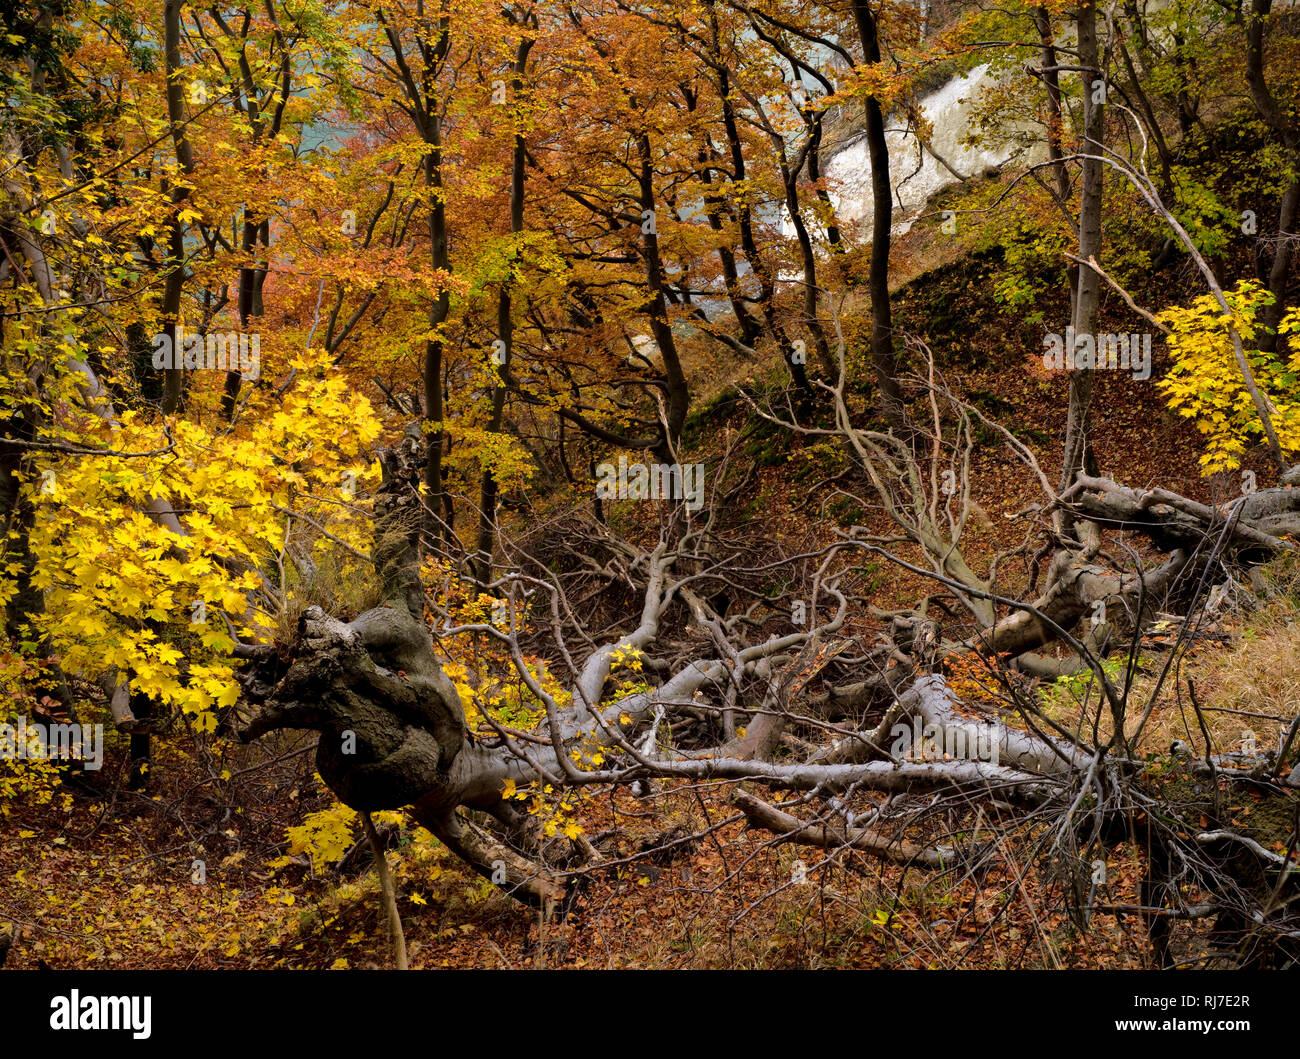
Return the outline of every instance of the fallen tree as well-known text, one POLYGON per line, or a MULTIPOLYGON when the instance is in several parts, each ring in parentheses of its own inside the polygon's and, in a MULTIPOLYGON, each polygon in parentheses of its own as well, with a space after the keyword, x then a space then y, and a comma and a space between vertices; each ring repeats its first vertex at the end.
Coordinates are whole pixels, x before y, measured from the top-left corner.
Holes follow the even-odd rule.
MULTIPOLYGON (((602 853, 584 838, 549 844, 505 792, 533 782, 565 790, 612 784, 644 790, 652 781, 733 781, 735 805, 752 827, 775 833, 778 841, 860 853, 911 868, 971 872, 1012 832, 1030 833, 1046 860, 1066 866, 1079 916, 1098 906, 1078 892, 1077 872, 1110 848, 1134 840, 1152 850, 1140 904, 1162 958, 1184 879, 1223 897, 1200 908, 1239 944, 1246 933, 1260 962, 1294 957, 1298 925, 1286 895, 1295 888, 1290 863, 1234 831, 1218 796, 1178 804, 1154 789, 1128 748, 1129 681, 1113 681, 1103 667, 1105 644, 1073 632, 1096 598, 1133 604, 1120 641, 1130 648, 1173 582, 1206 565, 1205 541, 1217 539, 1211 512, 1201 538, 1156 565, 1124 573, 1090 561, 1097 553, 1065 552, 1034 603, 1023 603, 929 570, 937 589, 975 598, 994 621, 955 641, 922 612, 892 617, 878 643, 857 658, 867 677, 809 692, 810 674, 840 672, 849 600, 829 571, 862 544, 850 538, 779 563, 785 570, 812 561, 807 628, 767 635, 754 607, 723 617, 707 601, 711 578, 736 586, 761 571, 719 559, 711 514, 701 524, 679 509, 652 550, 639 549, 596 524, 585 525, 586 574, 639 593, 636 626, 575 650, 570 640, 588 637, 560 580, 545 563, 521 561, 491 587, 537 620, 567 676, 565 695, 548 689, 525 659, 522 622, 433 627, 419 573, 418 444, 411 438, 383 457, 384 479, 376 502, 374 560, 384 600, 348 622, 311 607, 281 650, 249 650, 245 701, 258 709, 235 724, 245 742, 283 728, 315 730, 319 773, 343 802, 363 812, 404 808, 477 872, 527 904, 546 908, 564 900, 576 879, 601 868, 602 853), (545 716, 531 733, 489 721, 496 738, 469 731, 458 694, 437 661, 436 641, 474 634, 499 643, 545 716), (1068 644, 1098 677, 1112 726, 1089 739, 1050 720, 1005 658, 1055 640, 1068 644), (1006 693, 1005 709, 958 700, 944 676, 945 663, 956 656, 984 657, 1006 693), (656 683, 619 695, 610 676, 620 658, 645 657, 656 683), (939 808, 979 817, 962 840, 927 835, 925 823, 939 808)), ((1259 766, 1231 774, 1289 797, 1259 766)), ((1106 504, 1127 494, 1084 480, 1106 504)), ((1221 780, 1207 745, 1203 766, 1221 780)), ((1259 550, 1253 537, 1234 562, 1259 550)), ((1231 517, 1251 528, 1255 522, 1237 509, 1231 517)), ((1191 518, 1189 504, 1169 508, 1191 518)))

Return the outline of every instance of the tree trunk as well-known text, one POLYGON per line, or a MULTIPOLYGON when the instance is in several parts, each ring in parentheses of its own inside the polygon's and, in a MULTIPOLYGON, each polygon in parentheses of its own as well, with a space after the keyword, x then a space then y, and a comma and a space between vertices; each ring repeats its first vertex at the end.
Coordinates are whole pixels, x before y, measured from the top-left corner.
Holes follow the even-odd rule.
POLYGON ((430 336, 426 341, 423 376, 426 457, 424 466, 427 512, 427 533, 432 542, 444 541, 445 531, 442 462, 445 441, 442 373, 444 341, 440 330, 450 313, 450 293, 446 285, 450 267, 445 206, 441 196, 441 135, 440 120, 436 114, 430 114, 430 152, 424 156, 425 185, 431 194, 429 229, 432 268, 446 274, 439 282, 439 289, 428 315, 430 336))
POLYGON ((643 244, 647 286, 650 292, 649 314, 652 333, 663 360, 667 385, 667 400, 665 434, 657 456, 666 463, 674 462, 676 450, 689 408, 689 391, 676 346, 675 339, 668 317, 664 288, 663 269, 657 236, 651 144, 648 131, 643 129, 637 138, 640 166, 638 178, 639 198, 643 219, 643 244))
MULTIPOLYGON (((511 277, 507 275, 502 281, 498 295, 498 338, 503 345, 501 363, 497 365, 501 380, 493 387, 488 430, 494 433, 500 432, 503 419, 513 344, 511 277)), ((480 515, 474 574, 481 583, 490 582, 499 485, 491 469, 484 471, 481 480, 480 515)), ((510 233, 515 236, 523 231, 526 153, 523 133, 515 132, 512 159, 510 209, 510 233)), ((533 42, 526 38, 519 46, 511 86, 516 94, 522 91, 524 74, 528 55, 533 42)))
MULTIPOLYGON (((910 428, 902 398, 894 352, 889 282, 889 259, 891 243, 893 190, 891 185, 884 116, 879 100, 874 95, 866 98, 866 128, 873 194, 872 250, 869 289, 872 315, 871 360, 879 393, 881 411, 890 428, 901 436, 909 435, 910 428)), ((853 0, 853 11, 865 63, 871 65, 881 63, 881 52, 876 20, 866 0, 853 0)))
MULTIPOLYGON (((1078 9, 1077 21, 1080 62, 1085 69, 1082 75, 1084 116, 1083 151, 1092 156, 1101 155, 1104 126, 1104 105, 1094 101, 1094 87, 1101 78, 1099 50, 1097 37, 1095 0, 1085 0, 1078 9)), ((1089 414, 1093 383, 1092 368, 1076 368, 1071 361, 1069 376, 1069 401, 1061 480, 1062 490, 1067 489, 1084 467, 1089 438, 1089 414)), ((1083 261, 1100 256, 1102 195, 1104 163, 1094 156, 1083 160, 1080 196, 1078 256, 1083 261)), ((1101 277, 1091 268, 1079 267, 1072 323, 1074 336, 1091 335, 1096 327, 1101 277)), ((1069 348, 1066 354, 1072 358, 1074 350, 1069 348)))
MULTIPOLYGON (((182 351, 177 348, 177 325, 185 276, 184 227, 177 214, 189 195, 188 187, 179 186, 172 188, 171 197, 173 212, 168 225, 166 276, 161 308, 165 333, 168 337, 173 357, 172 367, 165 369, 163 391, 162 412, 169 415, 177 411, 181 402, 184 372, 181 359, 182 351)), ((192 152, 185 130, 186 126, 183 87, 179 79, 181 63, 180 42, 180 17, 182 0, 164 0, 166 95, 169 121, 177 159, 183 174, 188 175, 194 169, 192 152)))

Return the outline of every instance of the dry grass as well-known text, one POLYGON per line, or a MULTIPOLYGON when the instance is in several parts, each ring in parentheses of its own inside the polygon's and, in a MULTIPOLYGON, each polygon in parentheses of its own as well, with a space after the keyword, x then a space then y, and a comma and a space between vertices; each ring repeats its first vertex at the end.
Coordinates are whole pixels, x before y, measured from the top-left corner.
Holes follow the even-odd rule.
POLYGON ((1300 625, 1297 621, 1297 609, 1293 603, 1275 603, 1251 617, 1234 631, 1234 642, 1227 650, 1199 653, 1188 669, 1213 739, 1220 751, 1238 749, 1247 731, 1252 731, 1261 750, 1276 749, 1283 732, 1300 712, 1300 625))
MULTIPOLYGON (((1269 575, 1264 597, 1247 597, 1235 612, 1224 617, 1212 630, 1228 637, 1226 643, 1197 644, 1170 665, 1168 652, 1146 651, 1141 654, 1128 700, 1126 730, 1140 752, 1167 753, 1174 740, 1186 741, 1204 754, 1207 732, 1213 754, 1241 751, 1252 735, 1259 751, 1277 750, 1287 729, 1300 712, 1300 575, 1275 569, 1269 575), (1144 725, 1141 721, 1154 695, 1157 699, 1144 725), (1192 695, 1201 708, 1205 731, 1194 707, 1192 695)), ((1090 673, 1044 686, 1044 711, 1061 725, 1090 736, 1094 725, 1104 741, 1112 730, 1110 714, 1090 673)), ((1113 683, 1122 687, 1124 656, 1115 656, 1106 663, 1113 683)))

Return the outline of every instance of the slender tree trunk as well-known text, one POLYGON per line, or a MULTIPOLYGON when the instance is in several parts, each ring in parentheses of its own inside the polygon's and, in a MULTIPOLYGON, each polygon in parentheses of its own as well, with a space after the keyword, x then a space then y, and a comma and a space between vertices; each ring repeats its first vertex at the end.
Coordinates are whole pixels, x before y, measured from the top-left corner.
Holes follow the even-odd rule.
POLYGON ((802 296, 804 316, 804 323, 812 337, 822 369, 830 379, 834 379, 838 371, 838 363, 832 355, 826 333, 818 316, 818 294, 816 261, 810 236, 801 216, 797 185, 798 174, 790 169, 783 156, 781 164, 787 210, 791 218, 799 247, 803 274, 802 296))
POLYGON ((841 253, 845 250, 840 231, 835 220, 835 209, 828 191, 821 183, 821 145, 823 134, 823 124, 820 113, 812 129, 812 140, 809 146, 808 163, 809 178, 816 186, 816 193, 827 218, 826 227, 827 240, 834 252, 841 253))
MULTIPOLYGON (((247 331, 251 318, 262 315, 262 287, 267 269, 252 263, 240 267, 237 310, 241 331, 247 331)), ((251 132, 251 143, 256 148, 262 141, 265 125, 258 101, 257 88, 247 56, 245 43, 241 40, 238 65, 244 90, 244 103, 241 109, 236 96, 235 110, 247 118, 251 132)), ((269 232, 267 225, 255 218, 245 204, 241 238, 241 251, 251 257, 260 243, 265 247, 266 241, 259 238, 263 231, 269 232)), ((221 406, 222 417, 227 421, 232 420, 242 381, 240 370, 229 370, 226 376, 221 406)), ((283 107, 273 113, 269 130, 271 137, 278 133, 283 107)), ((286 69, 282 100, 288 96, 288 82, 286 69)), ((233 37, 224 20, 218 22, 229 37, 233 37)))
POLYGON ((664 288, 663 269, 655 222, 655 206, 651 144, 648 131, 643 129, 638 137, 638 150, 640 158, 639 185, 639 200, 644 217, 649 217, 649 223, 643 225, 643 244, 647 285, 651 294, 649 309, 651 330, 663 360, 667 385, 666 434, 658 456, 666 462, 671 462, 689 409, 689 391, 668 318, 664 288))
POLYGON ((1278 239, 1267 278, 1268 288, 1274 299, 1263 311, 1263 323, 1268 330, 1261 336, 1259 345, 1262 351, 1273 353, 1284 347, 1286 341, 1276 333, 1287 308, 1290 289, 1290 271, 1293 258, 1292 239, 1300 201, 1300 155, 1293 162, 1297 175, 1288 186, 1282 197, 1279 208, 1278 239))
MULTIPOLYGON (((424 467, 429 538, 437 543, 444 540, 445 501, 442 479, 442 462, 445 434, 443 423, 444 405, 442 377, 444 341, 440 331, 450 312, 450 294, 443 279, 428 316, 430 335, 426 342, 423 376, 426 457, 424 467)), ((431 248, 431 263, 434 269, 450 274, 450 267, 445 205, 442 198, 440 118, 431 112, 429 119, 430 151, 424 157, 425 183, 431 194, 429 229, 431 248)))
MULTIPOLYGON (((902 398, 894 352, 889 282, 889 258, 891 243, 893 192, 890 179, 889 157, 883 109, 875 95, 866 98, 866 129, 873 193, 872 251, 869 290, 872 313, 871 359, 879 394, 881 412, 890 428, 900 435, 910 434, 910 428, 902 398)), ((876 19, 866 0, 853 0, 853 11, 865 64, 874 65, 882 60, 876 19)))
POLYGON ((408 960, 405 940, 399 910, 397 906, 394 885, 386 860, 386 853, 369 813, 362 811, 360 815, 373 855, 381 889, 381 898, 394 948, 396 970, 408 970, 408 960))
MULTIPOLYGON (((740 234, 742 251, 759 286, 759 296, 766 330, 777 343, 796 383, 803 390, 810 390, 805 367, 795 359, 793 346, 777 322, 775 310, 775 285, 772 273, 758 247, 753 228, 752 213, 747 196, 742 196, 738 208, 737 222, 740 234)), ((732 102, 730 81, 724 70, 719 74, 718 89, 722 104, 723 122, 728 144, 734 182, 744 183, 747 173, 743 148, 732 102)))
MULTIPOLYGON (((1040 40, 1044 83, 1046 88, 1048 113, 1047 146, 1057 196, 1063 208, 1068 208, 1071 197, 1069 175, 1063 160, 1063 118, 1057 56, 1050 12, 1040 5, 1035 12, 1036 25, 1040 40)), ((1066 268, 1070 291, 1072 320, 1077 296, 1077 274, 1079 266, 1071 264, 1066 268)))
MULTIPOLYGON (((717 250, 722 268, 723 281, 730 306, 741 331, 741 341, 751 347, 755 346, 761 334, 761 327, 749 312, 743 301, 735 255, 731 247, 719 241, 717 250)), ((711 190, 703 195, 704 213, 711 230, 716 234, 723 231, 722 213, 725 208, 725 199, 711 190)), ((697 151, 698 174, 702 184, 712 189, 714 178, 711 170, 716 154, 711 151, 709 144, 702 144, 697 151)), ((696 104, 696 98, 694 92, 687 95, 688 110, 694 111, 696 104)))
MULTIPOLYGON (((246 332, 252 317, 263 315, 260 277, 265 275, 264 270, 254 265, 245 265, 240 268, 237 309, 241 331, 246 332)), ((228 370, 226 376, 221 404, 221 416, 228 422, 233 419, 236 404, 242 383, 240 370, 228 370)), ((246 254, 252 254, 257 248, 260 225, 249 217, 245 206, 245 219, 242 226, 241 249, 246 254)))
MULTIPOLYGON (((38 632, 35 622, 46 613, 44 594, 36 584, 37 561, 30 547, 30 534, 35 518, 35 507, 22 490, 23 480, 34 472, 28 451, 15 442, 31 442, 37 436, 39 418, 28 408, 18 410, 5 421, 4 436, 0 441, 0 515, 4 520, 0 528, 6 534, 0 556, 8 565, 16 589, 5 607, 5 633, 12 644, 36 643, 36 657, 48 658, 53 650, 47 638, 38 632)), ((47 696, 59 703, 65 713, 73 716, 74 702, 60 665, 51 664, 30 684, 30 691, 38 703, 47 696)))
MULTIPOLYGON (((513 333, 511 281, 509 275, 502 280, 498 296, 498 338, 503 344, 500 380, 492 392, 489 431, 497 433, 502 427, 512 353, 513 333)), ((480 582, 490 582, 499 485, 491 469, 484 471, 481 482, 480 518, 477 543, 476 576, 480 582)), ((523 133, 515 133, 512 160, 510 208, 510 233, 515 236, 523 231, 526 151, 523 133)), ((516 94, 522 91, 525 68, 533 40, 524 39, 517 52, 512 89, 516 94)))
POLYGON ((152 741, 148 725, 154 715, 154 704, 152 698, 147 694, 132 690, 129 702, 129 709, 133 717, 139 722, 143 722, 143 730, 130 732, 129 741, 129 749, 127 779, 127 785, 132 790, 143 790, 148 784, 148 774, 152 766, 152 741))
MULTIPOLYGON (((185 276, 184 256, 184 227, 177 214, 190 193, 185 186, 175 186, 171 192, 173 213, 168 225, 166 274, 161 308, 165 333, 168 337, 174 360, 172 367, 165 369, 162 406, 163 414, 173 414, 180 406, 183 383, 182 351, 177 347, 177 325, 185 276)), ((183 174, 189 175, 193 169, 193 155, 185 130, 184 87, 179 79, 181 64, 180 41, 180 17, 182 0, 164 0, 164 58, 167 81, 166 88, 167 109, 176 156, 183 174)))
MULTIPOLYGON (((1092 156, 1101 155, 1104 124, 1104 105, 1093 101, 1095 84, 1101 79, 1095 0, 1083 0, 1077 14, 1079 62, 1085 69, 1082 75, 1084 116, 1083 151, 1092 156)), ((1093 371, 1090 367, 1078 368, 1070 364, 1069 401, 1061 481, 1063 489, 1068 488, 1083 468, 1089 440, 1089 414, 1093 383, 1093 371)), ((1080 196, 1078 257, 1085 261, 1100 254, 1103 163, 1095 156, 1083 160, 1080 196)), ((1074 337, 1093 334, 1096 325, 1100 291, 1100 278, 1092 268, 1080 267, 1077 272, 1077 291, 1072 319, 1074 337)), ((1067 354, 1072 357, 1074 349, 1067 349, 1067 354)))
MULTIPOLYGON (((1300 125, 1278 102, 1267 80, 1266 57, 1266 31, 1271 18, 1272 0, 1252 0, 1246 19, 1246 78, 1253 105, 1263 121, 1291 154, 1294 175, 1281 200, 1279 209, 1278 244, 1267 276, 1268 286, 1274 297, 1274 303, 1265 309, 1263 320, 1266 325, 1275 330, 1284 313, 1289 292, 1289 273, 1293 254, 1289 241, 1290 230, 1294 226, 1300 201, 1300 125)), ((1279 345, 1277 335, 1266 335, 1261 339, 1260 348, 1269 352, 1275 352, 1279 345)))

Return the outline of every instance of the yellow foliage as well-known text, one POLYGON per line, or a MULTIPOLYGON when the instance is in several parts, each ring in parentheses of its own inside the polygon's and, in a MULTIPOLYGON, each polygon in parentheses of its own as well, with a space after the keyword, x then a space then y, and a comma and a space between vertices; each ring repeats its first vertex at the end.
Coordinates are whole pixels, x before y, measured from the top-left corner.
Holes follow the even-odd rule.
MULTIPOLYGON (((1216 299, 1211 294, 1196 298, 1189 307, 1170 307, 1159 317, 1171 330, 1168 341, 1174 364, 1159 385, 1172 409, 1192 420, 1206 439, 1206 450, 1199 460, 1205 475, 1237 468, 1247 447, 1263 436, 1263 425, 1243 379, 1225 319, 1216 299)), ((1232 310, 1231 321, 1241 337, 1255 382, 1273 410, 1271 419, 1284 453, 1300 454, 1300 352, 1293 353, 1288 360, 1252 349, 1263 329, 1257 319, 1260 310, 1274 299, 1257 281, 1244 280, 1224 295, 1232 310)), ((1278 332, 1285 335, 1300 332, 1300 310, 1290 310, 1281 321, 1278 332)))
POLYGON ((329 809, 307 815, 301 825, 288 827, 286 831, 291 855, 307 852, 311 856, 314 869, 318 871, 323 867, 340 861, 355 841, 354 830, 358 815, 356 811, 339 802, 329 809))
MULTIPOLYGON (((96 674, 115 669, 131 678, 136 689, 192 717, 198 731, 214 730, 219 710, 234 705, 240 692, 230 654, 237 636, 246 641, 267 641, 284 605, 283 586, 266 584, 259 570, 283 569, 285 545, 292 534, 317 538, 316 526, 359 549, 367 545, 365 520, 345 505, 323 502, 349 474, 359 484, 378 478, 366 456, 381 427, 367 401, 351 392, 346 381, 321 369, 320 358, 303 358, 296 384, 280 398, 257 390, 233 431, 226 432, 188 419, 157 425, 126 411, 116 423, 96 425, 99 444, 120 453, 163 452, 157 459, 115 455, 58 459, 40 467, 27 486, 37 514, 29 539, 36 561, 35 587, 45 592, 46 610, 31 638, 46 634, 68 670, 96 674), (146 505, 168 502, 183 533, 151 516, 146 505)), ((0 584, 7 597, 15 586, 6 578, 0 584)))

